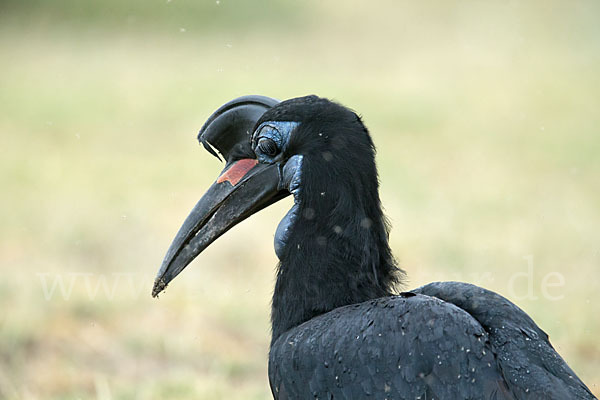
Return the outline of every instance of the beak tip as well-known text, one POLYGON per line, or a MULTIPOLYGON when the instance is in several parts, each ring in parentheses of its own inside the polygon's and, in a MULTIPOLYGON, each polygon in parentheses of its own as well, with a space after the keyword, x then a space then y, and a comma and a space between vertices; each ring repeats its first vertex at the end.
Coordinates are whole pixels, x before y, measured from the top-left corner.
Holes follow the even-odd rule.
POLYGON ((152 291, 152 296, 153 298, 157 298, 160 293, 166 288, 168 283, 161 277, 160 277, 155 280, 152 291))

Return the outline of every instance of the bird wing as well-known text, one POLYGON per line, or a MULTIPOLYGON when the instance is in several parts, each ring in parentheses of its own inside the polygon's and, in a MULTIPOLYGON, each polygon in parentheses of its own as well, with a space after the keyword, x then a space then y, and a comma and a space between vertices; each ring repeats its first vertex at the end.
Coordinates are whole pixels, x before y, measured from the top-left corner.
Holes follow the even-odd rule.
POLYGON ((518 398, 527 398, 528 394, 535 393, 535 398, 554 399, 594 399, 595 397, 551 345, 547 336, 525 312, 508 300, 493 292, 470 284, 458 282, 435 282, 417 289, 412 292, 434 297, 455 305, 470 314, 488 333, 488 339, 496 356, 496 362, 510 390, 518 398))
POLYGON ((398 296, 388 297, 339 308, 310 320, 280 336, 271 346, 269 361, 269 377, 274 399, 363 399, 367 397, 377 399, 514 399, 497 365, 488 334, 478 322, 465 311, 451 303, 429 296, 408 293, 398 296))
POLYGON ((519 308, 500 295, 473 285, 455 282, 431 283, 411 292, 339 308, 310 320, 282 335, 272 344, 269 359, 269 376, 273 396, 277 399, 362 399, 366 397, 383 399, 595 399, 593 395, 552 347, 546 334, 519 308))

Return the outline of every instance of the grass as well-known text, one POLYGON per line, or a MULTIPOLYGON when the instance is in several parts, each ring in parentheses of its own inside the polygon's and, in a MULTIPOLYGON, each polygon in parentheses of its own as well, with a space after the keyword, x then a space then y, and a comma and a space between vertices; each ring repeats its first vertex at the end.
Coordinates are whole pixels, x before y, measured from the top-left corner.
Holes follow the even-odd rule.
POLYGON ((276 262, 271 241, 276 224, 291 204, 285 200, 240 225, 212 246, 171 285, 158 301, 149 298, 153 278, 169 243, 187 213, 222 167, 195 143, 195 133, 215 107, 240 94, 257 93, 283 98, 313 93, 337 99, 361 113, 377 144, 383 202, 393 225, 392 246, 410 278, 407 289, 435 280, 455 279, 481 284, 514 300, 549 333, 554 345, 595 394, 600 395, 600 323, 596 315, 598 286, 600 202, 600 115, 597 110, 600 99, 597 2, 435 2, 424 5, 388 1, 378 5, 306 2, 293 6, 263 2, 259 8, 236 7, 230 2, 96 2, 82 7, 80 2, 5 2, 0 15, 0 52, 4 61, 0 80, 1 188, 0 264, 5 278, 0 284, 0 397, 10 399, 182 399, 190 398, 269 399, 266 370, 269 335, 269 304, 276 262))

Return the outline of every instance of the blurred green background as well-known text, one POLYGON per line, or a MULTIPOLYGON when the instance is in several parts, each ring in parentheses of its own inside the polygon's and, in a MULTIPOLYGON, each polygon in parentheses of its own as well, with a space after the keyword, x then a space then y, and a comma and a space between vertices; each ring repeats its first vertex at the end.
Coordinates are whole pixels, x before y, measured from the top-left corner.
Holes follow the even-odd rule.
POLYGON ((596 395, 600 395, 600 327, 598 302, 600 254, 600 30, 598 1, 321 1, 61 0, 4 0, 0 5, 0 132, 2 137, 0 232, 0 399, 270 399, 266 369, 269 338, 269 312, 276 260, 271 240, 277 223, 291 204, 289 198, 241 224, 209 248, 157 300, 150 298, 151 283, 169 244, 187 213, 223 167, 197 144, 195 134, 206 118, 221 104, 242 94, 262 94, 283 99, 313 93, 337 100, 361 113, 377 144, 382 199, 393 225, 391 244, 410 279, 406 289, 437 280, 462 280, 488 287, 518 303, 550 336, 554 345, 596 395))

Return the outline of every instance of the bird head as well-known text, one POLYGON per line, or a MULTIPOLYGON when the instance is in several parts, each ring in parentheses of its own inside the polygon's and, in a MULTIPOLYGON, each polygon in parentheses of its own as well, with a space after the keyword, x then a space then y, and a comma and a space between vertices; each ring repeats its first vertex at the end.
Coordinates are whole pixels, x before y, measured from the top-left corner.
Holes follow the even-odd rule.
MULTIPOLYGON (((222 234, 251 215, 293 193, 295 205, 281 222, 275 237, 275 248, 280 260, 284 254, 290 226, 299 218, 311 219, 322 218, 332 234, 344 235, 344 223, 328 218, 334 209, 353 209, 348 203, 363 202, 367 204, 374 202, 379 207, 377 175, 374 159, 375 151, 367 130, 354 112, 334 102, 315 96, 301 97, 281 102, 262 96, 245 96, 231 101, 215 111, 200 130, 198 139, 210 153, 219 158, 218 152, 226 161, 225 167, 217 179, 195 206, 183 224, 169 248, 156 278, 152 293, 155 297, 197 256, 222 234)), ((365 212, 360 215, 349 215, 344 218, 358 218, 363 227, 368 228, 377 216, 370 215, 366 207, 361 207, 365 212)), ((386 236, 387 232, 382 225, 381 234, 386 236)))

